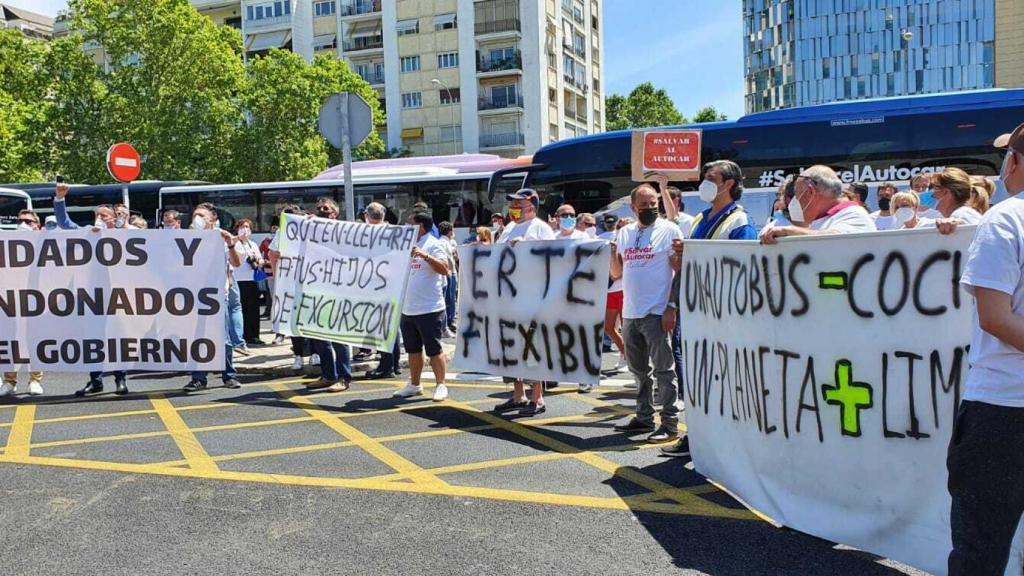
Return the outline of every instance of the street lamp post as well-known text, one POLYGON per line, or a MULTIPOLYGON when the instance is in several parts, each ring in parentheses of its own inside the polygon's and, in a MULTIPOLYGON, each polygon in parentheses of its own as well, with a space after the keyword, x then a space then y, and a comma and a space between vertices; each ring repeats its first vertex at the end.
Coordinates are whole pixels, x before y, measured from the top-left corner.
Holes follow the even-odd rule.
POLYGON ((451 110, 453 154, 457 154, 457 146, 455 136, 455 113, 454 104, 451 91, 443 82, 436 78, 433 78, 430 83, 440 86, 448 93, 449 105, 453 107, 451 110))

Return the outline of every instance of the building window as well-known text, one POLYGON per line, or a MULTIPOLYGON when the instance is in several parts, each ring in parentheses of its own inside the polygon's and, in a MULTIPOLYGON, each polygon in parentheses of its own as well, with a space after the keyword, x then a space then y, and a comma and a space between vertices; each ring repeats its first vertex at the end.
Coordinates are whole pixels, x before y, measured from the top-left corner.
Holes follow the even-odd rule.
POLYGON ((446 105, 461 103, 461 91, 459 87, 448 89, 440 89, 440 105, 446 105))
POLYGON ((316 2, 314 6, 314 12, 315 16, 329 16, 335 14, 336 10, 336 2, 332 0, 316 2))
POLYGON ((275 0, 277 1, 247 6, 246 13, 246 19, 252 21, 284 16, 290 14, 291 0, 275 0))
POLYGON ((457 17, 455 13, 450 13, 448 14, 442 14, 434 17, 434 23, 435 31, 448 30, 457 28, 457 17))
POLYGON ((401 65, 401 72, 405 73, 408 72, 412 72, 420 70, 420 56, 411 56, 407 57, 402 57, 400 61, 401 65))
POLYGON ((445 142, 460 141, 462 137, 461 125, 448 125, 446 126, 440 126, 440 141, 445 142))
POLYGON ((419 19, 410 19, 408 20, 402 20, 397 22, 396 27, 397 36, 411 35, 419 33, 419 19))
POLYGON ((437 67, 442 69, 447 68, 454 68, 459 66, 458 52, 450 52, 450 53, 437 54, 437 60, 438 62, 437 67))
POLYGON ((410 92, 401 94, 402 102, 402 108, 422 108, 422 97, 421 92, 410 92))

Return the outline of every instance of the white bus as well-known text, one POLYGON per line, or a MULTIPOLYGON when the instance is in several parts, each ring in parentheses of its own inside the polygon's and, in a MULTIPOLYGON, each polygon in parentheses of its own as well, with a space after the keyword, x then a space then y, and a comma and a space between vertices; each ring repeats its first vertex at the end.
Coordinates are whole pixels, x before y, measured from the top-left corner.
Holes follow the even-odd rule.
POLYGON ((18 224, 18 215, 20 211, 27 209, 32 209, 32 204, 30 196, 26 193, 22 191, 8 188, 0 188, 0 230, 12 230, 17 228, 18 224))

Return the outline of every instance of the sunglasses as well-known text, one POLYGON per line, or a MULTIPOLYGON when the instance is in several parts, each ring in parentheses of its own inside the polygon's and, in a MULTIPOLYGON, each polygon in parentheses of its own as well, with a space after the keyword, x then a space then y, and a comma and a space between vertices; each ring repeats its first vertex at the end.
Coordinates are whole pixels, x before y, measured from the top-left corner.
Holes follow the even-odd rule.
POLYGON ((18 219, 18 223, 20 224, 24 224, 37 225, 38 223, 37 221, 30 219, 18 219))

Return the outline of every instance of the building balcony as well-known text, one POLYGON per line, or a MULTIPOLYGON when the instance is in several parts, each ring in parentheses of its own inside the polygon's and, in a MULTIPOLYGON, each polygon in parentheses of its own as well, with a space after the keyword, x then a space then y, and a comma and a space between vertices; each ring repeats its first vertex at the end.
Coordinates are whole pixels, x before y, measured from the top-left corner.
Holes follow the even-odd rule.
POLYGON ((191 5, 198 10, 202 10, 224 8, 236 7, 240 4, 239 0, 190 0, 191 5))
POLYGON ((497 58, 481 57, 478 59, 477 68, 478 73, 483 73, 507 71, 522 71, 522 61, 521 52, 517 50, 512 57, 504 58, 497 58))
POLYGON ((503 97, 494 96, 490 97, 483 97, 478 100, 478 111, 494 111, 523 109, 523 100, 521 96, 513 97, 503 97))
POLYGON ((491 20, 479 21, 475 23, 475 31, 476 35, 493 34, 509 32, 517 33, 521 32, 521 22, 519 18, 510 18, 512 19, 491 20))
POLYGON ((358 73, 362 78, 372 86, 375 85, 380 85, 385 83, 385 76, 384 72, 368 72, 366 73, 358 73))
POLYGON ((367 50, 374 50, 383 49, 383 39, 382 35, 377 37, 357 38, 343 43, 343 50, 346 52, 353 52, 367 50))
POLYGON ((480 137, 480 148, 483 149, 507 147, 521 147, 525 146, 525 136, 521 133, 501 133, 497 134, 482 134, 480 137))
POLYGON ((244 27, 247 33, 259 30, 290 27, 292 22, 292 15, 284 15, 257 19, 245 20, 244 27))
POLYGON ((342 2, 340 8, 342 17, 381 13, 382 9, 381 0, 350 0, 342 2))

